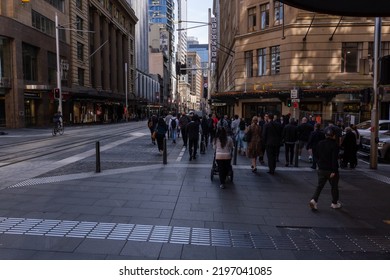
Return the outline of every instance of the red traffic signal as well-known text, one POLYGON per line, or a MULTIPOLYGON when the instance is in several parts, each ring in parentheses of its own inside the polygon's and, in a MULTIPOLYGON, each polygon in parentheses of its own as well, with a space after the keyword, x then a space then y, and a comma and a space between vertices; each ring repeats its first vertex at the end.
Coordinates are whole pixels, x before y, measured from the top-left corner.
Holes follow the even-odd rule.
POLYGON ((299 104, 298 102, 293 102, 293 108, 298 108, 299 104))

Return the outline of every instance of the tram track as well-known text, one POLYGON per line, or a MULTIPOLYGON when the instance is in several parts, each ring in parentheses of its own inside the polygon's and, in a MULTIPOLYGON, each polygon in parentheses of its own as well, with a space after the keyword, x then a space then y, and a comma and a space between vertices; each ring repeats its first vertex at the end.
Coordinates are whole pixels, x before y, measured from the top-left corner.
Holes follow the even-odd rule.
POLYGON ((16 143, 0 144, 0 150, 3 151, 3 155, 0 155, 0 169, 4 167, 16 164, 22 162, 41 158, 51 156, 59 155, 65 152, 69 154, 76 151, 81 148, 86 146, 90 146, 98 141, 108 141, 120 137, 124 137, 130 133, 138 131, 145 126, 127 127, 124 125, 120 125, 120 127, 113 129, 110 127, 109 134, 103 134, 102 127, 94 127, 90 129, 82 131, 83 135, 77 135, 77 130, 70 131, 66 131, 64 135, 55 137, 33 139, 35 140, 28 139, 25 141, 20 141, 16 143), (17 151, 8 151, 13 149, 17 151))

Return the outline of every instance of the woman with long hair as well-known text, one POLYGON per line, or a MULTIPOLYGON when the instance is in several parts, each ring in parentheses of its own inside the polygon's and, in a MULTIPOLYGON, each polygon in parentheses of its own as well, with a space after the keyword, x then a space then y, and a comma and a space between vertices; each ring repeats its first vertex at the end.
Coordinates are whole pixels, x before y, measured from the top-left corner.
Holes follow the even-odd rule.
POLYGON ((225 127, 219 128, 213 141, 213 145, 215 150, 215 158, 218 166, 218 170, 220 182, 220 189, 226 188, 225 187, 226 178, 231 168, 231 161, 233 145, 233 140, 228 136, 225 127))
POLYGON ((247 152, 247 157, 251 159, 251 168, 253 173, 257 172, 256 161, 257 157, 263 156, 261 137, 261 128, 258 124, 258 120, 257 116, 253 116, 251 124, 246 130, 246 135, 251 137, 250 138, 250 139, 247 138, 248 145, 247 152))

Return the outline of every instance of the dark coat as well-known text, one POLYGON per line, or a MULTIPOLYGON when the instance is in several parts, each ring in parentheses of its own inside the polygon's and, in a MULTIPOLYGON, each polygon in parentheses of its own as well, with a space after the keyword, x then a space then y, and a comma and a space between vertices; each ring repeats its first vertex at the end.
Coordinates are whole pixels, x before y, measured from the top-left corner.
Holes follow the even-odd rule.
POLYGON ((311 133, 314 129, 314 128, 311 124, 307 123, 303 123, 298 126, 298 140, 306 142, 308 142, 311 133))
POLYGON ((317 149, 316 152, 316 157, 318 160, 317 165, 318 163, 319 170, 323 170, 330 171, 336 173, 338 172, 339 164, 338 165, 339 153, 339 146, 334 139, 328 138, 326 138, 318 143, 317 149))
POLYGON ((323 131, 319 129, 315 129, 310 135, 309 140, 307 145, 307 149, 311 149, 314 150, 317 148, 318 144, 320 141, 325 139, 325 135, 323 131))
POLYGON ((264 125, 263 130, 263 141, 266 146, 280 146, 282 142, 282 127, 280 123, 274 121, 270 121, 264 125))
POLYGON ((283 143, 292 144, 296 142, 298 140, 297 127, 296 125, 288 123, 283 129, 282 134, 283 143))
POLYGON ((187 131, 188 139, 198 139, 199 137, 200 129, 200 125, 199 121, 195 121, 193 120, 189 122, 186 127, 187 131))

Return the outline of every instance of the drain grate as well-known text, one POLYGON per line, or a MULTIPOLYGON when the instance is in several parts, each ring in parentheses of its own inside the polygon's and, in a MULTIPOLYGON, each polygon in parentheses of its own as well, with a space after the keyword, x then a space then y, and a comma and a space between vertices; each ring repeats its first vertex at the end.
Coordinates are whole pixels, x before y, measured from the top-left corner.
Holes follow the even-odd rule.
POLYGON ((280 250, 288 250, 301 251, 305 250, 320 251, 363 252, 373 252, 390 253, 390 236, 344 235, 331 235, 320 237, 311 228, 308 235, 285 233, 278 236, 271 236, 264 233, 232 230, 199 228, 167 226, 134 224, 106 223, 79 221, 34 219, 22 218, 12 218, 0 217, 0 234, 26 235, 83 238, 85 239, 120 240, 182 244, 188 244, 200 246, 212 246, 250 248, 280 250))

